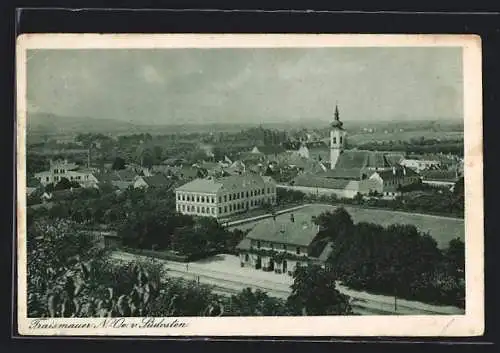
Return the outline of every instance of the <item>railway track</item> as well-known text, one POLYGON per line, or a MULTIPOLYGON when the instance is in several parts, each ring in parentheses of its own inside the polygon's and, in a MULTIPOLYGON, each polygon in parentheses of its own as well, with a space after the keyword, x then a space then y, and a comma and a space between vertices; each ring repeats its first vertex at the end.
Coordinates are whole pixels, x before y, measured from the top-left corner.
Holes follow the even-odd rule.
MULTIPOLYGON (((223 278, 229 274, 213 270, 199 267, 193 264, 189 264, 190 272, 184 269, 184 264, 172 262, 164 262, 163 266, 170 275, 200 282, 211 286, 215 292, 224 295, 230 295, 239 293, 243 289, 249 287, 253 289, 259 289, 266 292, 270 295, 278 298, 285 299, 291 294, 290 283, 280 282, 276 282, 264 279, 251 279, 240 274, 234 273, 230 274, 231 278, 223 278)), ((413 303, 409 304, 402 300, 397 300, 397 310, 395 310, 394 302, 388 299, 380 300, 372 295, 365 293, 353 291, 338 285, 338 290, 351 298, 351 306, 355 313, 363 315, 450 315, 442 311, 433 310, 424 306, 413 303)), ((124 261, 132 261, 142 256, 133 255, 125 253, 120 253, 114 258, 124 261)))

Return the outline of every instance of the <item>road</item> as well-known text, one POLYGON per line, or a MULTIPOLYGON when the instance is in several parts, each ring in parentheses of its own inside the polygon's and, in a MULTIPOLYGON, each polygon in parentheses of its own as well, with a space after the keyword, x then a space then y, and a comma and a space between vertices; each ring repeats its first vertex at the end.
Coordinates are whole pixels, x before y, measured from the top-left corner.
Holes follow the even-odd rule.
MULTIPOLYGON (((183 278, 214 286, 214 291, 221 294, 235 294, 245 288, 260 289, 275 297, 286 299, 291 292, 290 286, 293 280, 290 276, 282 275, 260 271, 250 268, 241 268, 237 257, 226 255, 219 255, 220 259, 212 261, 203 261, 187 264, 157 259, 163 263, 169 275, 183 278)), ((351 305, 356 313, 363 315, 389 315, 393 314, 402 315, 451 314, 464 314, 460 308, 436 306, 399 299, 397 301, 397 311, 394 310, 394 297, 375 295, 369 293, 354 291, 337 284, 339 291, 351 297, 351 305)), ((134 261, 148 259, 148 257, 122 252, 113 252, 112 257, 117 260, 126 261, 134 261)))

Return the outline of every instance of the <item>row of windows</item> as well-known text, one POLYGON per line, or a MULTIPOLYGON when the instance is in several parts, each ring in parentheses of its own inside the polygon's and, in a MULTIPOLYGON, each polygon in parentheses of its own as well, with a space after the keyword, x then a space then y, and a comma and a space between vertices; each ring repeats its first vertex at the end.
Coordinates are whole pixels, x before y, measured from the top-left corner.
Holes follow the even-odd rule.
POLYGON ((55 174, 64 174, 66 171, 67 170, 61 169, 54 169, 53 172, 55 174))
MULTIPOLYGON (((252 246, 256 246, 258 250, 259 248, 260 250, 261 246, 272 248, 270 249, 275 251, 275 244, 271 242, 269 243, 265 242, 261 243, 261 241, 252 241, 252 246)), ((277 248, 276 249, 281 249, 285 251, 289 250, 286 244, 277 244, 277 248)), ((300 247, 296 247, 295 250, 296 254, 299 255, 300 255, 301 251, 300 247)))
MULTIPOLYGON (((336 137, 333 137, 333 144, 336 144, 336 137)), ((342 136, 340 136, 339 141, 340 144, 342 144, 342 136)))
MULTIPOLYGON (((260 200, 251 200, 250 201, 233 204, 221 207, 218 207, 218 212, 219 214, 238 211, 247 209, 250 205, 250 207, 261 205, 264 201, 264 199, 260 200)), ((216 207, 207 207, 201 206, 187 205, 181 204, 183 205, 177 205, 177 210, 180 211, 194 212, 203 214, 207 213, 215 214, 216 207)), ((269 202, 274 202, 274 198, 270 198, 266 200, 269 202)))
POLYGON ((181 211, 193 212, 205 214, 215 214, 215 207, 204 207, 187 205, 183 205, 179 206, 178 204, 178 210, 181 211))
POLYGON ((216 198, 213 196, 196 195, 188 194, 178 194, 177 196, 177 200, 182 201, 188 201, 202 203, 215 203, 216 198))
MULTIPOLYGON (((224 202, 231 201, 241 199, 247 197, 251 197, 264 195, 267 189, 263 188, 262 189, 252 190, 244 192, 240 192, 224 195, 222 198, 220 195, 217 202, 222 203, 222 199, 224 202)), ((177 194, 177 200, 182 201, 188 201, 200 203, 215 203, 216 199, 214 196, 210 196, 187 194, 177 194)), ((271 194, 273 191, 273 189, 268 187, 267 190, 267 194, 271 194)))

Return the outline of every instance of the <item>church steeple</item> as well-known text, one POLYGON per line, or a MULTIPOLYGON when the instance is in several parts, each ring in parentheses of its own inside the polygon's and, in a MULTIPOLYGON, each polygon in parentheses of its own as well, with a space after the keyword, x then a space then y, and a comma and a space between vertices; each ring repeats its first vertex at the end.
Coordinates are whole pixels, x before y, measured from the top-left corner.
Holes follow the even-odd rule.
POLYGON ((342 129, 343 123, 344 122, 340 121, 338 105, 336 103, 334 114, 334 120, 331 125, 334 128, 342 129))
POLYGON ((340 156, 343 151, 346 144, 346 140, 347 132, 343 128, 343 123, 344 122, 340 121, 338 105, 336 104, 334 114, 334 120, 331 124, 330 139, 330 165, 331 169, 334 169, 340 156))

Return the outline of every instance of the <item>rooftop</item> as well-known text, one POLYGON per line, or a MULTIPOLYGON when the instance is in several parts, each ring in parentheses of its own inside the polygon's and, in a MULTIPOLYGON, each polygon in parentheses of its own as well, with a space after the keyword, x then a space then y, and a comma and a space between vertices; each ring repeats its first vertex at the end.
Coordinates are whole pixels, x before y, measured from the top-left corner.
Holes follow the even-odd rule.
POLYGON ((345 179, 341 179, 329 178, 324 176, 311 174, 302 174, 294 178, 293 182, 295 186, 311 187, 331 189, 342 189, 340 190, 348 189, 351 182, 351 180, 345 179))
POLYGON ((265 177, 252 173, 246 173, 242 175, 234 175, 216 178, 211 177, 207 178, 199 178, 185 184, 177 188, 176 191, 205 192, 214 193, 222 189, 229 190, 244 188, 255 187, 263 188, 266 183, 272 183, 273 179, 269 177, 265 177))
POLYGON ((318 226, 312 222, 311 217, 306 214, 294 214, 294 222, 291 221, 290 217, 280 217, 275 220, 272 218, 267 219, 257 224, 249 233, 246 238, 254 240, 266 241, 301 246, 309 246, 317 235, 318 231, 318 226))
POLYGON ((143 176, 142 179, 150 186, 166 186, 171 184, 171 181, 163 175, 161 174, 155 174, 157 175, 149 176, 143 176))

